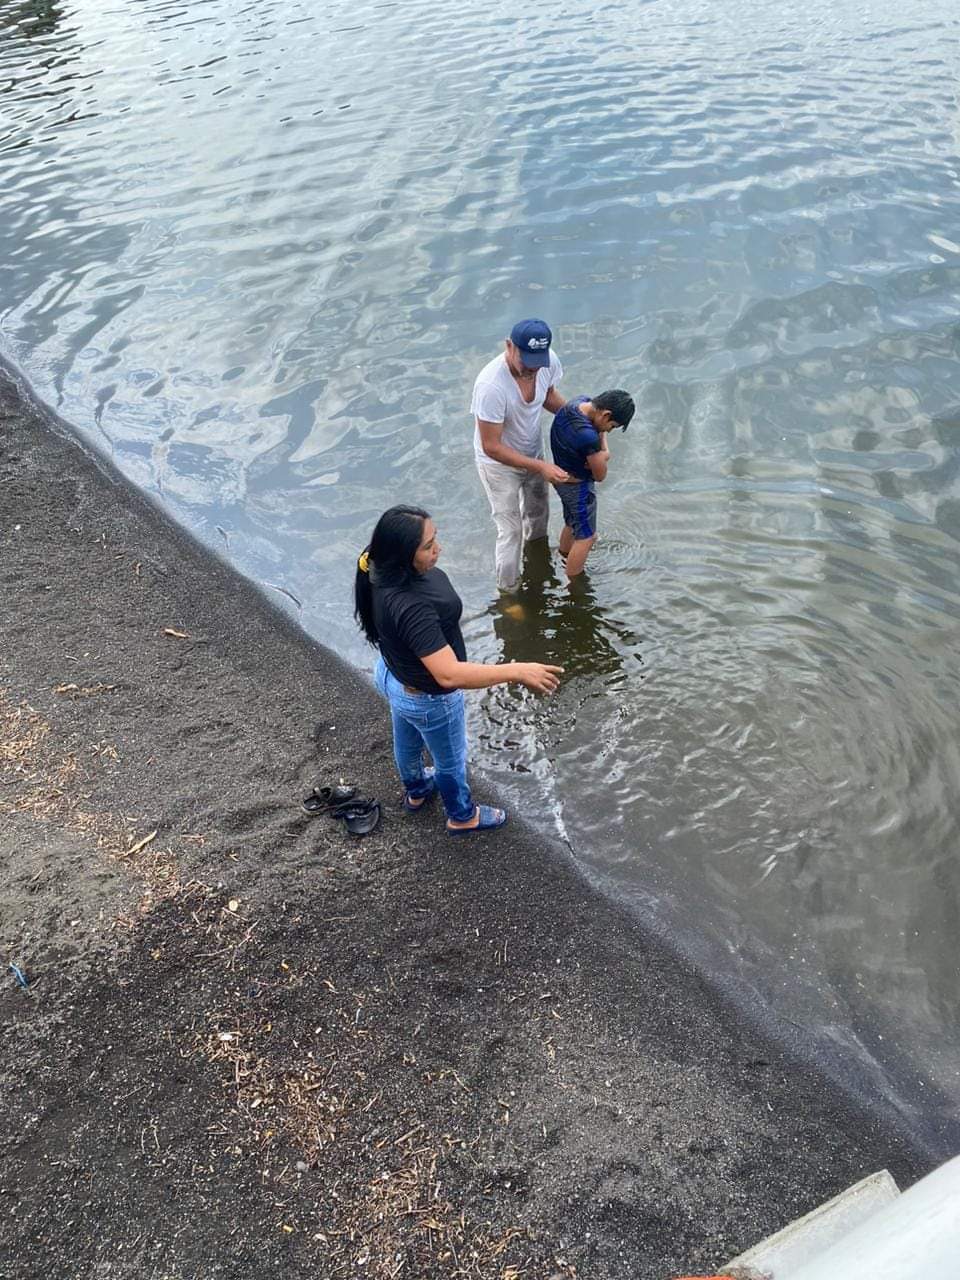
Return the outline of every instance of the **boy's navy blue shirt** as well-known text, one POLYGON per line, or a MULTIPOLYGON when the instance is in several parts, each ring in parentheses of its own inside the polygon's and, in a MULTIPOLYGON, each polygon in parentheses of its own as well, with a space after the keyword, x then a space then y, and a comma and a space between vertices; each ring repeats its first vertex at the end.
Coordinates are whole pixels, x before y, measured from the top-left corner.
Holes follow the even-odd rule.
POLYGON ((579 406, 589 401, 590 397, 580 396, 567 402, 555 415, 550 435, 551 450, 554 463, 578 480, 592 480, 592 474, 586 462, 586 457, 601 450, 600 435, 588 419, 581 411, 579 406))

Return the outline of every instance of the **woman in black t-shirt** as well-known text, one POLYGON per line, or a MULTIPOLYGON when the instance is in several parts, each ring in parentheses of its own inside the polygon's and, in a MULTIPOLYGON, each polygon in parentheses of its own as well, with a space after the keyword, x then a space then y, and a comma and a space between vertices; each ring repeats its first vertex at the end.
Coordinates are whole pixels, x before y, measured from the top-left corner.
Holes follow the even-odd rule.
POLYGON ((500 827, 507 819, 503 810, 473 803, 466 775, 466 731, 463 690, 484 688, 514 681, 545 695, 557 689, 562 668, 538 663, 481 664, 468 662, 459 624, 463 606, 445 573, 435 566, 441 549, 435 526, 427 511, 411 506, 395 506, 382 514, 369 544, 358 560, 355 588, 355 615, 368 640, 380 650, 375 679, 391 710, 395 762, 405 789, 404 809, 416 812, 439 790, 447 815, 447 832, 456 836, 500 827), (434 768, 424 768, 423 750, 428 748, 434 768))

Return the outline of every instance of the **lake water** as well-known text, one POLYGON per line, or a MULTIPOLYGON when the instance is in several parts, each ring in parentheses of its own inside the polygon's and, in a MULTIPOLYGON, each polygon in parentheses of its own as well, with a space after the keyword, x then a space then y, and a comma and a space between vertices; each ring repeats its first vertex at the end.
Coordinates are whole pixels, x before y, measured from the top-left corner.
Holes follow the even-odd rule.
POLYGON ((355 558, 381 508, 414 500, 435 513, 475 658, 545 657, 567 666, 565 685, 549 703, 503 688, 472 698, 474 759, 536 824, 565 841, 587 874, 705 965, 745 1007, 767 1010, 934 1139, 960 1103, 960 739, 960 23, 934 0, 813 0, 803 6, 618 2, 520 12, 500 0, 350 4, 0 0, 0 349, 79 432, 332 647, 369 668, 347 605, 355 558), (571 599, 550 557, 533 557, 514 609, 498 605, 492 581, 493 532, 471 457, 470 384, 518 317, 549 319, 570 395, 624 385, 639 404, 631 431, 616 437, 588 584, 571 599))

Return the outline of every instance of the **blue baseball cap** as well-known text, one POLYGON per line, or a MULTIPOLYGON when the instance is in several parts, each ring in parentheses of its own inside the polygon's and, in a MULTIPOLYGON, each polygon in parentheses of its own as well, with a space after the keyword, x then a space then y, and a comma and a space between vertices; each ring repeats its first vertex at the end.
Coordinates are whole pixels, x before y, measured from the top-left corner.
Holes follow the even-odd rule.
POLYGON ((549 365, 552 334, 548 325, 540 319, 526 319, 515 324, 510 334, 510 341, 519 351, 523 365, 530 368, 543 368, 549 365))

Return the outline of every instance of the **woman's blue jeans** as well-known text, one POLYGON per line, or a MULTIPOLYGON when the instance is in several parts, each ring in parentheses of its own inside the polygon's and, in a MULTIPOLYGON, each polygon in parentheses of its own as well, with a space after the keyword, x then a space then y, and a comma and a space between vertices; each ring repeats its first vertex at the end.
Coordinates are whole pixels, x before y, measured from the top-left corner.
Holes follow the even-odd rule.
POLYGON ((473 818, 475 808, 466 776, 467 747, 464 696, 460 690, 445 694, 408 693, 379 658, 375 670, 375 685, 389 703, 392 720, 394 757, 401 780, 409 796, 414 800, 430 792, 430 780, 424 770, 423 749, 428 748, 434 764, 436 785, 440 793, 447 816, 454 821, 463 822, 473 818))

